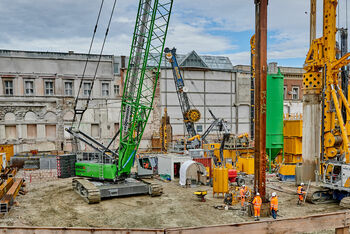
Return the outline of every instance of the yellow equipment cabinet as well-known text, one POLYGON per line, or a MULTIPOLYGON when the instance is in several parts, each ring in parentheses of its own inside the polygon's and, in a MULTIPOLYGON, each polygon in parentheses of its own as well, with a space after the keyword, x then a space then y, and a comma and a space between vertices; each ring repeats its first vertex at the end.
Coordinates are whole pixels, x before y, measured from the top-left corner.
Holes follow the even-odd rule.
POLYGON ((226 192, 227 194, 229 190, 228 173, 228 168, 215 167, 213 171, 213 195, 222 193, 223 197, 226 192))
POLYGON ((237 164, 236 163, 238 172, 239 171, 244 172, 250 175, 254 174, 254 157, 238 157, 237 164))
POLYGON ((7 162, 10 162, 11 157, 14 155, 14 146, 12 145, 0 145, 0 153, 6 153, 6 158, 7 162))

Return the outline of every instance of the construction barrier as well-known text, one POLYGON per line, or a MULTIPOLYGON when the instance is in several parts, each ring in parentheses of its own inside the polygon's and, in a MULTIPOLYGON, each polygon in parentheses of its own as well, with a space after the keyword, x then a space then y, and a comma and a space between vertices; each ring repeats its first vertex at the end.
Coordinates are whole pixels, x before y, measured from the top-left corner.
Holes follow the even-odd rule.
POLYGON ((50 170, 41 170, 27 171, 23 171, 23 177, 25 180, 25 181, 30 183, 35 182, 39 182, 53 180, 57 180, 58 178, 57 173, 57 169, 52 169, 50 170))
POLYGON ((86 228, 64 227, 19 227, 11 226, 7 227, 3 226, 0 227, 0 233, 13 234, 11 233, 30 234, 65 234, 69 233, 80 234, 101 234, 105 233, 114 234, 125 234, 148 233, 152 234, 171 233, 175 234, 198 233, 202 234, 217 233, 219 234, 224 233, 267 233, 304 233, 328 230, 336 230, 336 233, 349 233, 350 219, 350 211, 341 211, 343 212, 338 212, 301 217, 280 219, 255 222, 249 222, 232 224, 186 228, 147 229, 142 229, 104 228, 86 228))

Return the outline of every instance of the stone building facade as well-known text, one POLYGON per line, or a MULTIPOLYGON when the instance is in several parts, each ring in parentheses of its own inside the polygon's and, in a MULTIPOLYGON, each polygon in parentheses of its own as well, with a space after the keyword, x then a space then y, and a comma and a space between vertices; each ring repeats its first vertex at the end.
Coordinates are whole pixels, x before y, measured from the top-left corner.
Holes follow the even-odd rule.
MULTIPOLYGON (((72 138, 64 129, 72 125, 74 100, 77 95, 87 55, 72 52, 66 53, 0 50, 0 144, 14 144, 17 153, 36 149, 40 151, 65 150, 69 152, 72 148, 72 138)), ((178 59, 191 102, 203 115, 195 127, 199 134, 203 133, 213 121, 209 109, 219 118, 223 118, 227 121, 232 133, 238 134, 249 131, 250 83, 250 66, 233 66, 227 57, 215 56, 200 56, 193 51, 185 55, 178 55, 178 59)), ((101 60, 92 91, 92 100, 82 119, 80 126, 81 130, 106 145, 112 138, 119 127, 121 98, 128 59, 124 56, 103 55, 101 60)), ((165 107, 167 107, 175 138, 186 135, 182 117, 175 89, 171 66, 164 60, 161 65, 160 79, 156 91, 153 110, 150 116, 140 147, 145 150, 151 147, 152 136, 159 130, 161 116, 165 107)), ((284 107, 293 106, 290 102, 301 103, 301 92, 302 68, 282 68, 282 72, 286 77, 285 82, 287 89, 286 99, 284 107), (300 82, 299 95, 297 101, 287 94, 300 82)), ((90 55, 89 60, 79 96, 85 99, 92 85, 98 59, 98 55, 90 55)), ((81 149, 89 149, 85 145, 81 145, 81 149)), ((118 139, 112 148, 117 148, 118 139)))
MULTIPOLYGON (((289 115, 298 114, 302 114, 303 109, 302 104, 303 90, 302 77, 304 72, 303 68, 289 67, 283 67, 279 66, 281 72, 284 76, 284 113, 289 115)), ((250 66, 244 65, 238 65, 234 67, 237 72, 242 73, 250 74, 250 66)))
MULTIPOLYGON (((86 54, 40 52, 12 51, 0 50, 0 142, 4 144, 15 144, 15 152, 22 152, 36 149, 40 151, 65 150, 71 150, 71 136, 63 130, 71 125, 74 113, 73 108, 75 97, 78 92, 83 69, 87 58, 86 54)), ((116 61, 113 55, 103 55, 101 60, 92 92, 93 100, 90 107, 86 112, 80 128, 103 142, 107 142, 113 135, 118 122, 120 99, 120 83, 119 72, 114 70, 116 61)), ((91 55, 89 59, 82 88, 81 94, 86 96, 88 88, 92 85, 98 59, 98 55, 91 55)))

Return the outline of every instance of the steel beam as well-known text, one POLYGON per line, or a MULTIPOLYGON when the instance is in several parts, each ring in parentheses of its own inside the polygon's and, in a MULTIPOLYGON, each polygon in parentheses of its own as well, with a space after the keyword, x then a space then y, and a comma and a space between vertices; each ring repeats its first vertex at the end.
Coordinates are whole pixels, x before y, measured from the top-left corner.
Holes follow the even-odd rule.
POLYGON ((316 39, 316 7, 317 1, 315 0, 310 0, 310 47, 311 45, 313 40, 316 39))
POLYGON ((256 50, 255 63, 255 130, 255 152, 254 171, 255 169, 254 178, 254 192, 259 192, 263 200, 266 201, 266 88, 267 66, 267 12, 268 0, 255 0, 255 21, 256 19, 255 32, 256 42, 255 46, 256 50))

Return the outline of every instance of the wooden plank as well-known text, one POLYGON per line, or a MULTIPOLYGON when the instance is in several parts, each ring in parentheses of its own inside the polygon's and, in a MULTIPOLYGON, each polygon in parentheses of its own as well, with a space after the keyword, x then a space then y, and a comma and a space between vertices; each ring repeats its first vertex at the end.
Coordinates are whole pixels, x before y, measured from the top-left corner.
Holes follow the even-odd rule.
POLYGON ((81 234, 98 234, 102 233, 113 234, 131 234, 140 233, 159 234, 163 233, 180 234, 192 233, 196 234, 223 233, 247 233, 251 234, 270 233, 284 233, 311 232, 327 230, 335 230, 339 233, 348 233, 350 221, 350 211, 344 211, 342 212, 338 212, 302 217, 280 219, 255 222, 249 222, 233 224, 200 227, 180 228, 158 229, 133 229, 111 228, 85 228, 63 227, 3 227, 5 226, 0 227, 0 233, 37 234, 45 233, 60 234, 76 233, 81 234))
POLYGON ((0 189, 0 199, 2 199, 2 198, 7 192, 11 187, 13 185, 13 181, 14 182, 12 177, 8 178, 5 182, 1 184, 0 189))
POLYGON ((250 222, 235 224, 200 227, 186 228, 182 228, 166 229, 166 233, 176 234, 179 233, 183 234, 192 233, 204 234, 211 233, 247 233, 251 234, 258 233, 284 233, 307 232, 312 232, 326 230, 333 230, 337 228, 343 228, 349 225, 350 217, 349 213, 347 211, 343 212, 339 212, 310 216, 293 218, 289 218, 256 222, 250 222))

